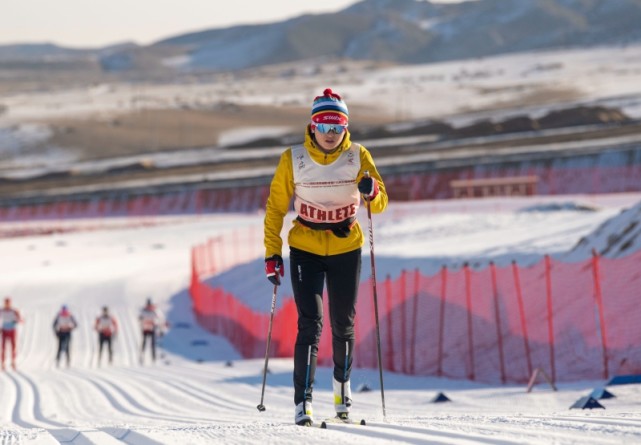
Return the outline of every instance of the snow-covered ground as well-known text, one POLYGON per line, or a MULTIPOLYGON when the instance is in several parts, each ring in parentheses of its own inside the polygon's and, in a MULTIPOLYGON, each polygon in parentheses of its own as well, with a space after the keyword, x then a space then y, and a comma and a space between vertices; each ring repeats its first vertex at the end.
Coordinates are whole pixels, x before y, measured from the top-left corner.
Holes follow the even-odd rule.
MULTIPOLYGON (((299 428, 293 424, 292 359, 270 359, 265 398, 266 412, 258 413, 264 359, 242 360, 225 339, 206 333, 195 324, 186 290, 190 279, 190 247, 214 236, 227 234, 235 228, 261 226, 263 214, 223 214, 219 215, 174 219, 146 227, 124 228, 119 224, 88 232, 0 240, 0 296, 11 296, 26 320, 19 328, 18 370, 0 374, 0 444, 129 444, 133 445, 239 443, 296 444, 300 443, 523 444, 632 444, 641 443, 641 385, 607 387, 617 398, 601 400, 606 410, 569 410, 574 402, 606 384, 602 381, 584 381, 560 385, 557 393, 541 382, 529 394, 523 385, 493 386, 462 381, 384 373, 386 414, 384 418, 377 369, 355 369, 352 377, 353 389, 367 384, 373 391, 355 393, 354 417, 367 419, 368 426, 330 425, 327 430, 299 428), (147 297, 156 301, 174 326, 162 340, 160 360, 155 364, 138 364, 139 333, 135 316, 147 297), (54 367, 55 341, 50 323, 61 304, 68 304, 81 324, 72 337, 72 367, 54 367), (102 305, 108 305, 121 324, 113 366, 96 365, 97 337, 91 326, 102 305), (440 391, 452 401, 431 403, 440 391)), ((386 213, 374 216, 378 275, 393 274, 399 263, 420 264, 422 269, 474 259, 533 261, 545 253, 560 257, 607 220, 641 201, 641 193, 606 196, 542 197, 392 204, 386 213)), ((219 283, 268 313, 272 290, 264 275, 261 258, 223 273, 219 283)), ((332 416, 331 370, 325 367, 318 370, 314 409, 317 419, 332 416)), ((280 295, 289 294, 286 285, 280 295)))

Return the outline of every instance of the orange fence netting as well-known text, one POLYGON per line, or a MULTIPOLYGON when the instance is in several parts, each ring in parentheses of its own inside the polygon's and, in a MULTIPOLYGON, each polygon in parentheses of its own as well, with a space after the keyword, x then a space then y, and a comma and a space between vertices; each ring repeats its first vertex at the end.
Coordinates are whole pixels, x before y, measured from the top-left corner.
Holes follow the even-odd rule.
MULTIPOLYGON (((596 256, 584 262, 566 263, 547 258, 531 267, 520 267, 515 263, 506 267, 491 266, 475 271, 467 265, 455 271, 444 267, 435 275, 424 275, 418 270, 402 272, 398 277, 377 283, 383 369, 414 375, 432 375, 494 383, 527 383, 534 369, 541 368, 555 381, 607 378, 611 375, 641 373, 641 305, 639 301, 641 285, 641 251, 623 258, 607 259, 596 256)), ((201 280, 201 274, 211 272, 211 264, 203 260, 212 254, 204 245, 194 248, 192 259, 192 279, 190 290, 197 319, 208 331, 225 336, 245 358, 264 357, 270 313, 253 311, 238 298, 222 289, 209 286, 201 280)), ((378 367, 372 288, 368 279, 361 284, 357 306, 355 366, 374 368, 378 367)), ((275 313, 270 356, 281 357, 292 356, 296 333, 296 308, 292 298, 287 298, 275 313)), ((318 364, 331 366, 331 335, 326 321, 319 349, 318 364)))

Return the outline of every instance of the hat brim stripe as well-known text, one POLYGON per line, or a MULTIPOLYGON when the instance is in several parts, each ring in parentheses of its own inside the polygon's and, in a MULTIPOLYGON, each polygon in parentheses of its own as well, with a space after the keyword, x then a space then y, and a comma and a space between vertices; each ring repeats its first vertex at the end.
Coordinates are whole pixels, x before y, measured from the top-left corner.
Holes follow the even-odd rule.
POLYGON ((312 114, 312 119, 317 116, 325 113, 329 113, 339 115, 344 118, 348 120, 348 115, 344 113, 338 111, 334 109, 327 109, 325 110, 321 110, 317 111, 312 114))

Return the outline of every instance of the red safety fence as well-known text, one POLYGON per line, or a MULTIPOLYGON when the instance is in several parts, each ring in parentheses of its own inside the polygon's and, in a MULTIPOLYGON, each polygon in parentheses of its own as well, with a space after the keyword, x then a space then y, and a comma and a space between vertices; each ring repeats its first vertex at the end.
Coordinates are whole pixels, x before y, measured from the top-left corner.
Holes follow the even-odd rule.
POLYGON ((261 186, 243 186, 213 189, 187 189, 179 191, 150 193, 146 194, 123 192, 114 192, 108 196, 85 196, 41 203, 0 206, 0 221, 46 220, 76 218, 133 217, 156 215, 178 215, 211 213, 217 211, 227 211, 232 212, 253 211, 264 206, 270 189, 266 184, 261 186))
POLYGON ((209 239, 203 244, 196 246, 192 249, 192 263, 196 265, 195 273, 199 276, 211 276, 219 274, 235 266, 255 259, 260 257, 264 254, 263 241, 263 226, 250 225, 245 227, 236 228, 224 234, 209 239))
MULTIPOLYGON (((455 196, 451 183, 458 180, 483 179, 513 177, 537 177, 536 194, 543 195, 598 194, 641 191, 641 162, 633 159, 629 165, 618 166, 602 165, 591 167, 570 167, 545 163, 536 164, 525 162, 502 165, 482 165, 439 170, 427 170, 414 173, 384 173, 388 193, 391 201, 407 201, 441 199, 448 199, 455 196)), ((269 184, 237 186, 230 185, 224 188, 200 189, 187 189, 175 191, 141 193, 122 191, 100 196, 87 195, 68 198, 56 198, 56 202, 28 203, 13 203, 0 205, 0 222, 76 218, 99 218, 125 216, 176 215, 234 211, 251 211, 264 208, 269 191, 269 184)), ((635 151, 629 155, 633 157, 640 151, 635 151)))
MULTIPOLYGON (((607 378, 612 375, 641 373, 641 306, 638 301, 641 287, 641 251, 622 258, 607 259, 596 256, 583 262, 566 263, 547 258, 533 266, 521 267, 515 263, 507 267, 490 266, 479 271, 467 266, 454 270, 443 267, 437 275, 425 275, 418 270, 402 272, 398 277, 377 283, 383 368, 387 370, 414 375, 430 375, 495 383, 526 383, 536 368, 540 368, 556 382, 607 378)), ((191 293, 195 312, 200 323, 211 332, 225 336, 246 359, 264 356, 270 314, 254 310, 224 289, 211 287, 201 280, 204 248, 200 246, 193 250, 191 293)), ((357 308, 355 366, 373 368, 378 366, 373 300, 371 283, 368 279, 360 285, 357 308)), ((292 356, 296 333, 296 309, 292 298, 286 298, 275 314, 271 355, 278 357, 292 356)), ((317 358, 321 365, 331 365, 331 335, 326 321, 317 358)))

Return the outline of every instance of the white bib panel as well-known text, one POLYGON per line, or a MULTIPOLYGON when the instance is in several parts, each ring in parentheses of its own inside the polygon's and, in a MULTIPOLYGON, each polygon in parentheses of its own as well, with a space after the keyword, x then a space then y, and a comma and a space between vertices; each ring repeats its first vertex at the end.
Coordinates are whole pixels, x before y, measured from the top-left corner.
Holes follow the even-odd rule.
POLYGON ((349 149, 343 151, 336 161, 328 165, 321 165, 313 160, 304 146, 300 145, 292 147, 293 174, 295 187, 294 207, 299 217, 307 222, 326 224, 340 223, 354 217, 359 207, 360 199, 356 181, 360 168, 360 144, 352 144, 349 149))

